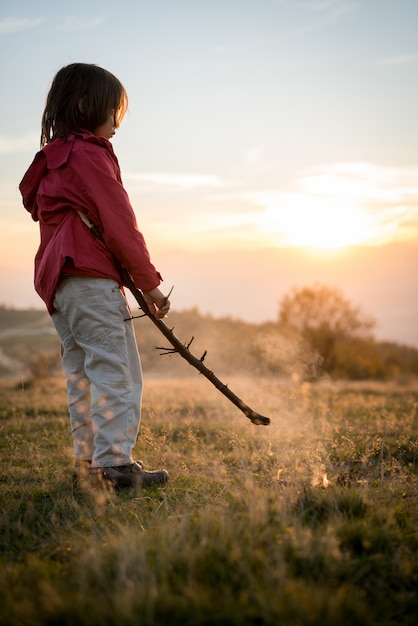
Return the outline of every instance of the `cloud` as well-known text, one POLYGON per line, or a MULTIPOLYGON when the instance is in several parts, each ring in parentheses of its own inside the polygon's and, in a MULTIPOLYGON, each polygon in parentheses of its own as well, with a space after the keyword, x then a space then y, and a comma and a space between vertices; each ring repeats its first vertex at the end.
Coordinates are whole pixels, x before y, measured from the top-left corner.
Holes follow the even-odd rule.
POLYGON ((210 188, 219 188, 223 185, 221 179, 215 175, 184 173, 143 173, 141 174, 128 172, 123 175, 125 180, 139 183, 145 187, 158 188, 176 188, 184 190, 203 187, 210 188))
POLYGON ((0 155, 4 155, 9 154, 26 151, 32 151, 39 149, 39 145, 40 139, 39 135, 33 133, 17 137, 0 136, 0 155))
POLYGON ((28 30, 39 27, 46 19, 41 17, 32 19, 9 17, 0 20, 0 35, 4 35, 11 34, 28 30))
POLYGON ((258 222, 262 230, 269 234, 275 233, 284 243, 299 244, 318 241, 318 245, 324 245, 326 235, 338 245, 354 243, 382 243, 398 239, 408 239, 418 236, 418 168, 384 167, 362 162, 350 162, 326 165, 316 168, 296 180, 291 191, 269 190, 259 190, 245 194, 245 198, 264 208, 264 216, 258 222))
POLYGON ((189 174, 160 174, 154 173, 130 175, 130 179, 141 183, 142 189, 176 191, 175 195, 210 186, 212 192, 200 198, 197 211, 188 203, 188 194, 181 197, 182 215, 176 214, 175 230, 182 221, 182 233, 193 233, 195 245, 203 241, 240 243, 246 246, 305 246, 319 248, 333 248, 352 245, 378 245, 390 242, 411 240, 418 237, 418 166, 409 168, 382 166, 366 162, 340 162, 311 168, 284 187, 257 188, 249 178, 220 180, 217 176, 189 174))
POLYGON ((343 162, 318 167, 313 169, 311 173, 299 178, 299 184, 305 189, 313 193, 319 193, 323 195, 333 195, 337 192, 347 194, 353 197, 382 200, 400 198, 411 193, 415 195, 418 203, 418 167, 399 167, 381 166, 366 162, 343 162))
MULTIPOLYGON (((95 28, 103 23, 107 19, 103 16, 99 16, 89 19, 71 15, 61 17, 57 20, 51 18, 52 27, 57 31, 74 32, 79 32, 89 30, 95 28)), ((32 19, 24 18, 7 17, 0 21, 0 35, 6 35, 24 31, 36 28, 47 21, 46 18, 41 17, 32 19)))
MULTIPOLYGON (((365 162, 341 162, 321 165, 302 172, 298 177, 284 185, 272 182, 271 187, 257 186, 256 180, 249 175, 238 178, 220 178, 216 176, 185 173, 128 173, 129 192, 142 193, 151 192, 153 209, 147 215, 147 228, 158 243, 169 241, 173 235, 187 248, 206 248, 223 246, 252 248, 269 247, 303 247, 327 249, 358 245, 378 245, 416 240, 418 236, 418 167, 387 167, 365 162), (162 221, 165 226, 163 234, 161 227, 162 221), (158 197, 162 190, 164 197, 158 197)), ((273 172, 270 181, 277 180, 273 172)))
POLYGON ((382 59, 376 63, 379 65, 388 66, 396 66, 410 64, 418 62, 418 53, 413 53, 411 54, 402 54, 396 55, 382 59))
POLYGON ((74 31, 78 32, 93 29, 100 25, 107 19, 103 16, 99 16, 91 19, 82 18, 77 16, 67 16, 59 20, 59 24, 56 25, 56 29, 60 31, 72 32, 74 31))

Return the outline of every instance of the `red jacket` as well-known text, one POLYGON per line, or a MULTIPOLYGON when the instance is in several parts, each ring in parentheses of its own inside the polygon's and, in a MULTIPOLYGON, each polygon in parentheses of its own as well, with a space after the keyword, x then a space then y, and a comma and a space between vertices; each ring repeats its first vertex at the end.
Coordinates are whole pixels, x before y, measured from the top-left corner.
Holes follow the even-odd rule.
POLYGON ((87 132, 69 136, 67 140, 56 139, 36 154, 20 185, 24 205, 35 221, 39 221, 41 242, 35 258, 35 289, 47 305, 48 311, 52 313, 54 296, 62 271, 72 271, 98 277, 112 278, 120 283, 120 279, 107 246, 130 273, 137 287, 148 292, 160 284, 161 277, 152 264, 143 236, 139 231, 128 196, 122 184, 118 162, 110 142, 87 132), (81 210, 102 233, 106 247, 97 239, 83 223, 75 209, 81 210))

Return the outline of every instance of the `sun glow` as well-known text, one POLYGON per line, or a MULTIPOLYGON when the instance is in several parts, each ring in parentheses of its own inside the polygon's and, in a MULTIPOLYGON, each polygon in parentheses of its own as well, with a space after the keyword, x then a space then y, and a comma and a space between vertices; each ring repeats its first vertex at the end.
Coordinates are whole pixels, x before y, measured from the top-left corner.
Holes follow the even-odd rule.
POLYGON ((358 244, 368 240, 373 236, 370 220, 358 207, 338 207, 323 198, 318 198, 293 196, 286 198, 286 208, 272 205, 266 207, 262 226, 270 233, 275 232, 280 233, 283 240, 291 246, 305 246, 315 248, 338 248, 358 244))
POLYGON ((189 249, 209 249, 224 248, 296 247, 330 251, 362 245, 382 245, 392 242, 410 241, 418 236, 418 200, 417 169, 380 167, 371 164, 354 162, 330 164, 312 168, 303 175, 292 180, 282 190, 279 184, 266 188, 246 190, 240 181, 224 179, 213 175, 167 174, 150 173, 130 176, 129 181, 134 183, 130 193, 140 193, 134 204, 142 205, 148 192, 150 205, 156 207, 156 200, 162 204, 147 215, 147 232, 153 239, 153 247, 171 245, 174 232, 177 243, 189 249), (173 210, 167 214, 167 193, 173 210))
POLYGON ((359 207, 349 206, 337 206, 327 198, 318 198, 296 194, 285 194, 281 199, 280 206, 274 203, 266 203, 264 213, 260 223, 261 230, 272 235, 280 235, 282 243, 294 246, 299 246, 328 249, 359 244, 368 241, 376 236, 370 218, 359 207))
POLYGON ((342 163, 316 169, 311 174, 297 180, 297 190, 290 192, 264 191, 253 195, 253 201, 263 208, 258 220, 258 226, 261 235, 282 245, 298 246, 329 249, 369 243, 382 243, 397 236, 411 234, 414 221, 415 211, 410 202, 415 200, 418 190, 416 185, 411 184, 409 172, 400 172, 391 168, 378 168, 365 163, 342 163))

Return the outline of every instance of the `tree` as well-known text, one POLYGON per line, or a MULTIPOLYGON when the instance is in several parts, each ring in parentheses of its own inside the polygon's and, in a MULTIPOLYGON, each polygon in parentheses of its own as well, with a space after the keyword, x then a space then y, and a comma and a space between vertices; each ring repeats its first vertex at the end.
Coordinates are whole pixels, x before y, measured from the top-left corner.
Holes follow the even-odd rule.
POLYGON ((282 299, 279 311, 279 322, 282 327, 291 329, 301 335, 323 358, 323 369, 330 374, 337 363, 338 345, 344 344, 353 339, 362 339, 370 341, 372 339, 371 330, 376 323, 373 319, 364 315, 359 308, 353 307, 350 303, 338 289, 318 284, 311 287, 295 288, 282 299))

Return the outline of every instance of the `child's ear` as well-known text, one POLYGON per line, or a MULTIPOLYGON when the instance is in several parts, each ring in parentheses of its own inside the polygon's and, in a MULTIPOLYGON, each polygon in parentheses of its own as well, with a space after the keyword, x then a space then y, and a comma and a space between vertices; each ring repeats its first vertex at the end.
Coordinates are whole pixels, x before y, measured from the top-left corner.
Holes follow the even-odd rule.
POLYGON ((79 110, 83 115, 84 111, 84 107, 83 98, 80 98, 78 101, 78 106, 79 110))

